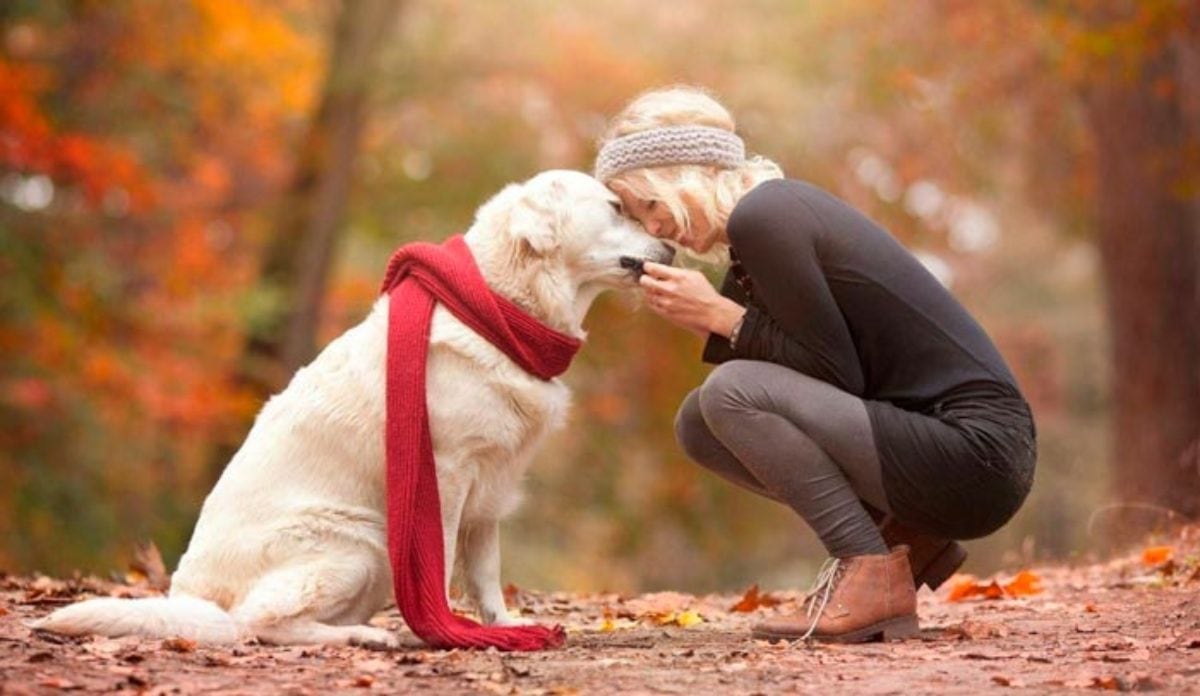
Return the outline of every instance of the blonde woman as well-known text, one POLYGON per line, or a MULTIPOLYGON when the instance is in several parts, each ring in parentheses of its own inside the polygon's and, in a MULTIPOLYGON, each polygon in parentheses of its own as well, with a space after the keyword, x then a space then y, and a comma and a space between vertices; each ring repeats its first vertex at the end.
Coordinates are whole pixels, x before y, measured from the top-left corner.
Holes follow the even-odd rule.
POLYGON ((618 195, 625 211, 651 233, 700 258, 730 264, 719 292, 697 271, 646 262, 641 282, 648 306, 665 320, 708 337, 703 360, 718 365, 701 386, 687 395, 676 417, 677 440, 691 458, 729 481, 791 507, 815 532, 830 554, 802 611, 755 626, 754 636, 771 640, 808 638, 844 642, 909 636, 917 631, 915 589, 923 584, 935 589, 963 563, 966 553, 954 540, 987 536, 1009 520, 1029 493, 1035 462, 1035 429, 1030 410, 1004 360, 979 324, 893 237, 844 202, 811 184, 789 179, 769 159, 747 157, 729 112, 704 90, 674 86, 640 95, 612 120, 597 157, 594 174, 618 195))

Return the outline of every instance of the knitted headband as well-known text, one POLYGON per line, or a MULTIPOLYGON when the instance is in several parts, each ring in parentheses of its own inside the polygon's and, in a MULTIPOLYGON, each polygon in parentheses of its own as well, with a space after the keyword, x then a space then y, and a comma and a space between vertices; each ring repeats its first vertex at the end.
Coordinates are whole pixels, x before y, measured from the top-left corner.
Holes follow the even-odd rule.
POLYGON ((670 126, 650 129, 622 136, 609 141, 602 146, 596 160, 594 170, 595 177, 604 183, 620 173, 634 169, 684 164, 711 165, 727 168, 736 168, 745 161, 745 148, 742 139, 732 132, 718 128, 703 126, 670 126))

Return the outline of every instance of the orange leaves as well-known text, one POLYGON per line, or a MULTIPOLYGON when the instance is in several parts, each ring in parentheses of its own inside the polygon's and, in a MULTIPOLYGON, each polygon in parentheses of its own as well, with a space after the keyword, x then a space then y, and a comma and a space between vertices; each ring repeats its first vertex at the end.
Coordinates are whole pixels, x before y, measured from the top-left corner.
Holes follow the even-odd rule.
POLYGON ((737 613, 750 613, 762 607, 772 607, 781 604, 782 600, 767 593, 760 593, 758 585, 754 584, 748 589, 740 600, 728 610, 737 613))
POLYGON ((963 601, 968 599, 979 598, 990 600, 1028 596, 1043 592, 1039 576, 1030 571, 1022 571, 1006 583, 1001 584, 996 578, 985 584, 980 583, 974 576, 961 576, 960 580, 953 585, 946 599, 951 602, 963 601))
POLYGON ((1169 561, 1172 557, 1172 547, 1168 546, 1154 546, 1145 548, 1142 553, 1142 563, 1147 566, 1157 566, 1169 561))

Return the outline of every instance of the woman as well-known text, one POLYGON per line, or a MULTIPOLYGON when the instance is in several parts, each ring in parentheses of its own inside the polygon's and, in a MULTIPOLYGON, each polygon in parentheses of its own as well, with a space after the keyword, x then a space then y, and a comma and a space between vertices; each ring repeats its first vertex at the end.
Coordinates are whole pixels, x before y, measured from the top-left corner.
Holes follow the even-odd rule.
POLYGON ((690 458, 734 483, 789 506, 813 528, 830 555, 802 612, 755 626, 754 636, 771 640, 807 637, 846 643, 910 635, 917 630, 915 587, 936 588, 960 566, 966 554, 954 540, 987 536, 1012 518, 1031 488, 1035 459, 1035 430, 1030 410, 1006 364, 981 327, 936 279, 886 232, 839 199, 805 182, 785 179, 778 165, 763 158, 747 158, 728 110, 700 89, 676 87, 644 93, 613 119, 596 159, 595 174, 620 197, 624 210, 654 234, 705 260, 728 260, 731 266, 719 292, 699 272, 646 262, 641 282, 650 308, 670 322, 708 337, 703 359, 719 366, 682 403, 676 419, 676 435, 690 458))

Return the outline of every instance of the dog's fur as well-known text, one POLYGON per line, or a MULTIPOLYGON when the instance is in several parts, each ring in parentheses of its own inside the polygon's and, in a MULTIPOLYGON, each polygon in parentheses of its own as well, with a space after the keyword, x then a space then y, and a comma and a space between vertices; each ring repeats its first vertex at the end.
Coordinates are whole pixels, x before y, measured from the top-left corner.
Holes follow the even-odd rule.
MULTIPOLYGON (((174 575, 169 597, 138 600, 96 599, 66 607, 35 624, 38 629, 70 634, 180 636, 207 642, 232 642, 254 637, 269 643, 340 643, 396 645, 395 635, 365 623, 392 599, 392 576, 386 548, 384 462, 385 376, 388 300, 384 295, 363 322, 336 339, 263 408, 247 438, 206 499, 189 546, 174 575)), ((428 407, 441 502, 447 584, 457 555, 461 554, 466 588, 485 624, 525 623, 507 613, 500 584, 498 522, 518 504, 520 482, 536 444, 565 418, 569 389, 558 380, 542 381, 523 370, 439 305, 433 315, 427 378, 428 407)), ((465 238, 489 286, 550 326, 582 338, 582 319, 596 295, 605 288, 636 286, 634 274, 618 263, 622 254, 670 263, 671 250, 618 213, 616 197, 597 181, 579 172, 551 171, 506 188, 480 208, 465 238)))

